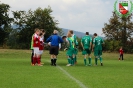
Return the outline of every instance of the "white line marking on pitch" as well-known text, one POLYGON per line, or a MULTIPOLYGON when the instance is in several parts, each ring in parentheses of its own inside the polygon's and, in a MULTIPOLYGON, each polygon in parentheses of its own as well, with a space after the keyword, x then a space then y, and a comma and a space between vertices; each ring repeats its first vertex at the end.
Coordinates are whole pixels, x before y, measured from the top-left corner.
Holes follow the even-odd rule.
POLYGON ((81 88, 89 88, 87 87, 81 82, 72 76, 65 70, 61 67, 59 66, 57 66, 60 70, 64 72, 64 74, 65 74, 70 78, 76 82, 81 88))

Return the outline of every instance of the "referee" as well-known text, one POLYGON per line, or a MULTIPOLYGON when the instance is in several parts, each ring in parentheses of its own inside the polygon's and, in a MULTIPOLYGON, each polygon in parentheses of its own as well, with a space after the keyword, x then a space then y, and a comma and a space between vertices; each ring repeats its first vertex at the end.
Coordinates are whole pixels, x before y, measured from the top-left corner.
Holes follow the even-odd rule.
POLYGON ((58 56, 59 48, 59 43, 63 43, 63 42, 62 38, 58 35, 58 31, 56 30, 54 30, 53 35, 52 35, 45 41, 47 42, 51 42, 50 50, 49 53, 51 56, 51 64, 52 66, 56 66, 57 54, 58 56))

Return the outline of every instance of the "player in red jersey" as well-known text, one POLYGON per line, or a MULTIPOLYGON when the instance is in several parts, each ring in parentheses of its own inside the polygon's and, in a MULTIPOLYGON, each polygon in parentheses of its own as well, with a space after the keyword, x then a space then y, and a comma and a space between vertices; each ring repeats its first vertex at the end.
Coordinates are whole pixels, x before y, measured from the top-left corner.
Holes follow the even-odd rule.
MULTIPOLYGON (((33 58, 34 54, 33 43, 33 37, 35 33, 32 35, 31 44, 31 51, 32 49, 31 56, 31 65, 33 65, 33 58)), ((36 28, 34 31, 36 32, 36 28)))
POLYGON ((33 37, 33 47, 34 51, 33 64, 31 65, 35 65, 37 62, 38 66, 42 66, 40 63, 39 55, 40 55, 39 49, 40 43, 40 36, 39 38, 40 31, 37 27, 36 30, 36 31, 33 37))
POLYGON ((122 46, 119 50, 120 55, 119 60, 122 59, 123 61, 123 56, 124 50, 123 52, 122 46))
POLYGON ((42 64, 43 64, 45 63, 41 63, 41 58, 44 48, 44 39, 45 31, 46 30, 42 29, 39 31, 41 32, 40 35, 40 44, 39 48, 40 56, 39 57, 41 65, 42 64))

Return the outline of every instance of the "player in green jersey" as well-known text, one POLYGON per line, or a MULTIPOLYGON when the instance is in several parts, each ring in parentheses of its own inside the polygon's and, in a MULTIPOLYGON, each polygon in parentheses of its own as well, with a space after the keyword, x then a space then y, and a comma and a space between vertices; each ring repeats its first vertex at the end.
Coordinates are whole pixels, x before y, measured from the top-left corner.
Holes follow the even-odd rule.
POLYGON ((100 60, 101 66, 103 66, 102 57, 102 44, 104 44, 103 39, 101 37, 97 36, 97 33, 94 33, 93 46, 92 52, 94 48, 95 63, 96 66, 97 64, 98 57, 100 60))
POLYGON ((75 54, 74 62, 76 65, 77 61, 77 56, 76 56, 78 53, 78 48, 77 50, 78 43, 76 35, 73 33, 73 30, 68 31, 71 33, 72 37, 74 40, 74 46, 75 44, 74 51, 74 56, 75 54))
POLYGON ((86 32, 86 34, 81 40, 81 45, 83 49, 82 54, 83 56, 84 54, 84 62, 85 66, 89 66, 87 65, 91 66, 91 54, 90 56, 91 52, 92 40, 93 39, 89 36, 89 32, 86 32), (89 63, 88 65, 86 60, 88 54, 88 59, 89 63))
POLYGON ((68 64, 65 66, 70 66, 74 65, 75 52, 75 48, 74 39, 71 34, 69 30, 67 36, 66 42, 67 40, 67 52, 68 60, 68 64))

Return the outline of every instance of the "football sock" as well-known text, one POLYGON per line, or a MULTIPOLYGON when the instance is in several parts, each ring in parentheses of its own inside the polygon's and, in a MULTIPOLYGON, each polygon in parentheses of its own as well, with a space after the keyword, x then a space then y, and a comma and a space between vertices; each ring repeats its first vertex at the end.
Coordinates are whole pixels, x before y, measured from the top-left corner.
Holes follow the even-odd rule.
POLYGON ((91 58, 88 58, 89 62, 89 65, 91 65, 91 58))
POLYGON ((36 57, 33 57, 33 63, 35 66, 36 62, 36 57))
POLYGON ((100 57, 100 63, 102 63, 102 57, 100 57))
POLYGON ((51 59, 51 65, 53 65, 54 61, 54 59, 51 59))
POLYGON ((40 57, 37 57, 37 63, 40 64, 40 57))
POLYGON ((77 62, 77 56, 75 56, 75 62, 77 62))
POLYGON ((97 65, 97 58, 95 58, 95 65, 97 65))
POLYGON ((86 66, 86 59, 84 59, 84 63, 86 66))
POLYGON ((57 59, 55 59, 57 58, 53 59, 53 63, 56 67, 56 63, 57 59))
POLYGON ((76 60, 75 56, 73 59, 73 64, 75 64, 76 60))
POLYGON ((71 64, 74 65, 74 58, 71 58, 71 64))
POLYGON ((40 57, 40 63, 41 61, 41 55, 40 57))
POLYGON ((68 64, 71 64, 71 60, 72 59, 68 58, 68 64))

